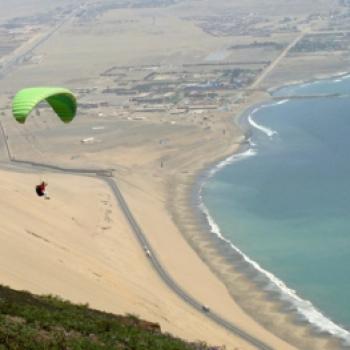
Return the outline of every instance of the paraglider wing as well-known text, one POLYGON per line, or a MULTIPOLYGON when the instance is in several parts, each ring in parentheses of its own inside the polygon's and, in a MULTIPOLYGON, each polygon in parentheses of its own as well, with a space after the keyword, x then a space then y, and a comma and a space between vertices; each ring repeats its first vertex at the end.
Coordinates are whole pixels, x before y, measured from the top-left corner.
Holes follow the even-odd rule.
POLYGON ((24 123, 31 112, 36 105, 45 100, 52 108, 61 120, 65 123, 69 123, 75 116, 77 108, 77 102, 72 92, 64 88, 48 87, 35 87, 31 88, 26 88, 19 91, 14 98, 12 104, 12 113, 15 119, 20 123, 24 123))

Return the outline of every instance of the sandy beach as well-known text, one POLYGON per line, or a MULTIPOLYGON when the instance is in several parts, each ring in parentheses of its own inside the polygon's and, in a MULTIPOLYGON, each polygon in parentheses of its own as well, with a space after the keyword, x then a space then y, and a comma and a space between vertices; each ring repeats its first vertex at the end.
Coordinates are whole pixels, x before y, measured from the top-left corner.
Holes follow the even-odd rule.
MULTIPOLYGON (((249 349, 253 347, 207 320, 205 315, 195 311, 185 304, 166 287, 153 270, 108 187, 99 180, 91 178, 43 172, 35 175, 2 170, 2 207, 7 208, 2 213, 1 272, 3 284, 41 294, 53 294, 80 303, 88 303, 92 307, 117 313, 131 313, 160 324, 163 330, 192 341, 200 340, 217 345, 226 345, 227 349, 249 349), (37 200, 32 187, 43 178, 49 180, 50 201, 37 200)), ((171 137, 171 149, 159 149, 159 145, 151 140, 129 150, 97 152, 86 154, 83 159, 74 160, 75 167, 87 163, 102 167, 115 164, 126 164, 121 170, 116 170, 114 175, 126 200, 136 219, 145 232, 160 261, 175 280, 191 295, 225 318, 277 350, 295 348, 269 332, 253 319, 258 320, 281 336, 294 342, 300 341, 297 347, 325 349, 329 348, 329 339, 313 338, 305 325, 296 325, 291 316, 281 311, 278 300, 270 300, 249 277, 246 273, 235 269, 234 264, 226 260, 224 252, 216 245, 212 235, 193 206, 193 187, 203 170, 237 151, 245 141, 242 131, 234 124, 230 113, 213 114, 218 129, 209 133, 204 130, 193 129, 180 137, 177 129, 171 137), (159 167, 158 158, 167 158, 164 168, 159 167), (228 131, 222 138, 222 128, 228 131), (128 169, 127 164, 134 164, 128 169)), ((35 148, 23 150, 27 143, 16 145, 9 142, 10 150, 15 149, 16 158, 34 158, 35 148)), ((259 93, 246 100, 246 104, 241 104, 237 116, 249 106, 264 100, 267 95, 259 93)), ((57 164, 62 157, 56 152, 37 159, 45 161, 55 159, 57 164)), ((7 131, 11 136, 18 127, 6 121, 7 131)), ((67 159, 62 164, 73 163, 67 159)))
MULTIPOLYGON (((18 173, 11 171, 1 171, 2 186, 5 191, 2 206, 9 208, 2 214, 1 259, 3 284, 41 294, 53 294, 80 303, 88 303, 92 307, 116 313, 131 313, 160 324, 163 330, 192 341, 199 340, 215 345, 224 345, 229 349, 254 349, 250 345, 209 321, 203 314, 193 310, 169 290, 154 272, 143 249, 137 241, 126 220, 107 186, 99 180, 85 177, 53 174, 45 171, 38 174, 18 173), (33 189, 36 183, 44 178, 49 182, 50 201, 38 200, 33 189)), ((193 129, 180 137, 178 129, 170 133, 172 141, 171 151, 172 157, 168 159, 164 168, 159 168, 158 159, 163 156, 158 144, 151 140, 129 150, 96 152, 87 154, 81 159, 70 161, 54 148, 55 153, 42 156, 39 148, 28 148, 26 142, 17 143, 9 141, 11 155, 17 159, 32 159, 59 165, 62 158, 68 163, 78 167, 86 163, 102 167, 109 165, 126 163, 124 168, 115 171, 115 177, 136 219, 145 232, 160 261, 175 280, 191 295, 226 319, 275 348, 290 349, 294 348, 267 331, 246 314, 234 301, 224 285, 193 250, 183 235, 179 220, 173 208, 174 203, 186 213, 183 218, 192 217, 192 208, 187 201, 178 197, 179 189, 187 196, 198 171, 220 157, 224 157, 237 149, 242 139, 241 133, 234 128, 230 114, 225 113, 217 119, 217 131, 209 134, 204 130, 193 129), (219 137, 222 126, 227 128, 226 141, 219 137), (129 170, 126 164, 135 164, 129 170), (235 138, 236 142, 231 143, 231 137, 235 138)), ((6 119, 5 130, 9 135, 16 135, 18 126, 6 119)), ((32 133, 28 129, 23 135, 32 133)))
MULTIPOLYGON (((266 281, 256 280, 255 270, 242 260, 241 255, 234 252, 228 245, 214 235, 206 219, 202 217, 202 212, 197 208, 194 215, 190 208, 194 206, 193 195, 193 188, 197 188, 196 183, 203 181, 203 170, 198 172, 196 177, 177 183, 176 190, 171 195, 177 199, 177 203, 170 209, 178 225, 190 244, 225 285, 230 294, 240 307, 265 327, 297 347, 301 349, 344 349, 342 344, 327 334, 317 334, 307 322, 298 322, 292 312, 286 312, 286 304, 279 299, 278 295, 265 291, 266 281)), ((247 105, 240 106, 246 117, 248 114, 244 111, 250 111, 262 104, 268 103, 271 99, 261 94, 256 94, 249 97, 247 105)), ((247 145, 243 141, 228 158, 247 149, 247 145)), ((239 125, 242 114, 238 114, 236 120, 239 125)), ((204 176, 207 172, 208 168, 204 167, 204 176)), ((242 128, 245 128, 246 123, 242 123, 242 128)), ((248 128, 243 130, 249 132, 248 128)))
MULTIPOLYGON (((78 303, 88 303, 91 307, 117 313, 130 313, 161 324, 163 330, 192 341, 199 340, 218 345, 226 345, 228 349, 252 349, 249 345, 213 324, 182 302, 165 286, 152 269, 143 250, 139 245, 106 186, 98 180, 83 177, 45 173, 45 177, 49 182, 52 197, 50 201, 38 201, 32 187, 43 174, 39 175, 1 171, 2 206, 1 249, 1 269, 2 283, 16 289, 24 289, 40 294, 54 294, 78 303)), ((186 286, 186 290, 206 303, 229 319, 240 320, 241 325, 247 330, 256 329, 256 335, 266 339, 270 337, 272 344, 282 344, 287 349, 287 345, 267 333, 242 312, 232 300, 224 287, 194 253, 179 234, 159 202, 145 194, 148 188, 144 186, 141 194, 135 195, 135 188, 123 185, 123 189, 142 205, 137 205, 136 216, 147 230, 151 226, 156 228, 149 237, 161 260, 180 284, 186 286), (148 224, 143 221, 145 217, 151 218, 148 224)))
POLYGON ((106 186, 98 181, 80 177, 45 174, 52 187, 51 191, 53 198, 49 201, 37 201, 32 190, 38 176, 1 171, 2 204, 1 253, 1 268, 2 284, 40 294, 54 294, 78 303, 88 303, 91 307, 120 314, 134 314, 146 319, 160 323, 164 331, 192 340, 203 340, 215 344, 235 344, 244 348, 251 348, 209 322, 199 313, 194 312, 167 289, 152 270, 142 249, 137 242, 106 186))
MULTIPOLYGON (((160 263, 186 292, 216 313, 274 349, 338 350, 342 348, 326 334, 315 335, 307 324, 296 323, 292 313, 285 310, 278 299, 268 294, 225 244, 212 233, 203 213, 198 210, 198 187, 207 171, 247 146, 247 138, 239 120, 245 110, 271 98, 268 90, 293 81, 304 81, 346 70, 349 64, 347 51, 289 54, 289 50, 302 39, 307 30, 319 30, 330 25, 327 18, 334 5, 319 0, 320 14, 313 18, 314 2, 298 1, 298 6, 286 2, 280 7, 272 0, 267 7, 272 14, 266 15, 266 8, 258 1, 247 4, 227 3, 165 1, 150 9, 135 2, 135 7, 118 8, 93 1, 75 4, 76 17, 66 19, 63 14, 52 14, 52 4, 43 0, 42 5, 23 17, 25 24, 11 34, 18 39, 18 47, 1 57, 4 63, 14 61, 12 66, 0 68, 1 120, 6 139, 0 139, 0 185, 1 189, 0 266, 1 284, 39 294, 52 294, 79 303, 87 303, 94 308, 120 314, 133 314, 160 324, 162 330, 191 341, 202 341, 231 350, 249 350, 255 347, 224 329, 188 305, 166 286, 154 269, 108 185, 96 177, 54 173, 10 164, 6 144, 13 158, 72 168, 110 169, 133 215, 145 234, 160 263), (11 116, 11 98, 20 87, 46 84, 71 87, 80 102, 78 116, 70 125, 63 125, 51 110, 42 106, 34 112, 24 126, 15 123, 11 116), (45 201, 35 197, 34 186, 43 179, 48 181, 51 200, 45 201), (32 50, 32 43, 48 34, 48 38, 32 50), (64 25, 52 35, 51 30, 60 20, 64 25), (39 8, 44 14, 40 23, 34 15, 39 8), (293 18, 286 18, 292 12, 293 18)), ((7 48, 8 32, 0 32, 3 46, 7 48)), ((0 16, 4 23, 15 13, 0 16)), ((21 8, 20 16, 26 15, 27 7, 21 8)))

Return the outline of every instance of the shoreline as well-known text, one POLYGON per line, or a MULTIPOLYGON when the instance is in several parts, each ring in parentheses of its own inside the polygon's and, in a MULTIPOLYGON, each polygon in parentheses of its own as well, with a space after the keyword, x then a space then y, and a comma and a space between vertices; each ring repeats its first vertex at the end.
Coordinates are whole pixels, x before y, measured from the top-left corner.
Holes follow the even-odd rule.
MULTIPOLYGON (((297 350, 289 340, 290 334, 303 340, 298 347, 307 350, 340 350, 340 345, 326 335, 313 334, 310 327, 297 323, 293 315, 279 299, 278 293, 263 291, 267 282, 244 260, 244 254, 233 253, 230 245, 212 232, 208 218, 200 209, 200 182, 219 165, 238 156, 252 145, 249 125, 239 125, 240 118, 271 98, 268 88, 284 82, 348 69, 347 51, 322 50, 319 54, 304 52, 288 55, 291 48, 308 32, 323 35, 331 21, 340 21, 338 30, 342 30, 341 4, 321 4, 316 18, 313 2, 279 6, 278 2, 266 3, 267 12, 260 3, 226 4, 175 3, 171 2, 154 7, 116 8, 93 2, 65 24, 61 31, 39 47, 34 47, 32 57, 15 63, 9 75, 3 78, 3 118, 16 159, 38 160, 67 167, 105 167, 113 169, 113 176, 157 258, 177 283, 200 303, 275 350, 297 350), (23 129, 17 128, 7 114, 13 92, 29 82, 43 85, 49 75, 55 84, 70 85, 86 105, 68 133, 44 112, 23 129), (219 81, 223 78, 233 80, 240 70, 237 82, 256 78, 251 90, 223 90, 211 96, 199 90, 194 95, 186 89, 186 83, 219 81), (232 48, 227 57, 207 66, 202 62, 228 47, 232 48), (233 30, 235 13, 242 13, 243 34, 233 30), (265 46, 260 34, 262 26, 274 44, 265 46), (147 107, 159 100, 165 111, 151 112, 147 107), (180 110, 182 106, 209 107, 212 100, 217 108, 180 110), (284 22, 284 14, 291 15, 292 22, 284 22), (98 43, 91 52, 91 46, 97 39, 98 43), (83 142, 92 135, 92 143, 83 142), (135 96, 142 98, 132 103, 135 96), (169 88, 175 94, 166 94, 169 88)), ((50 172, 19 174, 10 165, 7 173, 1 170, 3 214, 0 242, 2 280, 21 288, 47 294, 54 294, 81 303, 88 303, 95 308, 115 313, 130 313, 160 324, 162 330, 191 341, 198 340, 214 345, 224 345, 227 350, 256 350, 255 346, 212 322, 202 310, 197 310, 182 300, 165 284, 151 265, 144 246, 136 240, 135 233, 108 187, 99 181, 74 175, 61 176, 50 172), (51 201, 33 201, 33 186, 39 176, 49 177, 51 201)), ((45 34, 50 31, 51 11, 34 5, 29 14, 18 4, 5 21, 11 21, 19 10, 39 23, 41 13, 47 20, 43 25, 33 29, 45 34)), ((7 160, 5 152, 0 148, 0 156, 7 160)), ((20 40, 26 33, 15 33, 20 40)))
MULTIPOLYGON (((249 141, 250 128, 247 119, 254 109, 259 108, 272 102, 272 90, 268 89, 270 97, 257 100, 252 99, 251 103, 239 113, 233 117, 233 122, 239 129, 244 139, 236 149, 230 154, 211 162, 201 169, 197 170, 189 190, 190 194, 189 208, 197 218, 202 230, 206 232, 205 239, 212 244, 218 259, 221 260, 222 266, 212 261, 213 255, 208 253, 194 240, 186 237, 185 229, 181 231, 191 246, 214 273, 224 284, 233 298, 244 311, 273 333, 293 345, 315 349, 328 348, 329 344, 334 349, 342 349, 347 346, 345 336, 337 335, 320 328, 309 320, 296 317, 299 310, 291 308, 291 301, 283 301, 281 291, 278 287, 292 292, 281 280, 259 266, 230 241, 221 235, 219 227, 212 218, 201 197, 201 191, 206 182, 219 170, 235 161, 250 150, 249 141), (230 268, 236 271, 236 279, 246 279, 245 283, 255 290, 254 294, 258 293, 262 303, 269 303, 273 314, 263 312, 260 318, 257 314, 257 309, 248 307, 239 292, 234 292, 228 275, 222 272, 230 268), (280 331, 281 326, 280 322, 273 324, 278 314, 277 320, 283 318, 285 323, 289 323, 288 329, 297 329, 297 334, 304 333, 305 339, 289 335, 294 332, 280 331), (269 289, 272 281, 277 288, 269 289), (260 275, 257 277, 257 270, 260 275)), ((320 313, 329 323, 330 328, 340 328, 333 331, 347 331, 324 315, 313 306, 314 311, 320 313)), ((341 73, 322 78, 324 80, 348 76, 350 73, 341 73)), ((294 296, 299 302, 309 303, 301 298, 294 292, 294 296)), ((273 91, 295 84, 284 84, 273 91)), ((315 82, 321 79, 316 78, 309 81, 315 82)), ((307 84, 306 80, 298 84, 307 84)))
POLYGON ((55 189, 52 201, 33 201, 34 196, 32 184, 36 182, 38 177, 37 173, 0 169, 0 176, 4 187, 1 201, 5 210, 2 224, 0 241, 2 284, 8 285, 17 290, 26 290, 36 294, 53 294, 76 303, 88 303, 92 308, 117 314, 134 314, 146 320, 159 323, 163 331, 190 341, 204 341, 211 345, 234 344, 241 349, 254 350, 251 346, 247 347, 244 341, 211 322, 202 313, 194 312, 192 307, 181 301, 159 278, 149 264, 147 257, 134 236, 121 210, 115 205, 114 200, 104 182, 88 177, 68 174, 46 173, 55 189), (25 224, 19 226, 14 217, 25 224), (37 216, 37 212, 42 213, 46 219, 37 216), (67 190, 68 184, 73 185, 73 190, 67 190), (84 206, 77 205, 83 198, 84 206), (69 200, 72 206, 63 205, 69 200), (18 256, 18 248, 22 252, 18 256))
MULTIPOLYGON (((340 72, 333 74, 322 74, 311 79, 295 81, 291 81, 284 84, 278 85, 267 89, 267 92, 271 95, 277 91, 284 88, 291 87, 299 85, 305 85, 312 84, 317 82, 322 81, 337 79, 342 79, 346 77, 350 76, 350 71, 345 71, 347 72, 340 72)), ((288 97, 287 95, 286 98, 288 97)))
MULTIPOLYGON (((221 131, 208 135, 206 140, 187 154, 181 144, 175 148, 177 153, 187 157, 174 160, 176 168, 168 168, 172 172, 155 177, 152 163, 147 163, 144 168, 130 170, 118 178, 119 182, 126 179, 121 185, 127 200, 141 225, 150 236, 152 246, 155 245, 156 252, 175 279, 182 276, 178 281, 188 292, 204 302, 208 302, 209 307, 226 317, 251 334, 271 345, 275 349, 296 349, 287 343, 283 339, 290 343, 288 334, 297 334, 307 341, 298 347, 305 349, 339 349, 339 345, 335 341, 330 345, 328 336, 308 340, 314 336, 308 326, 295 324, 294 318, 274 296, 268 295, 261 289, 264 281, 256 280, 256 272, 252 269, 247 269, 242 258, 232 254, 232 249, 220 239, 214 236, 205 221, 205 217, 194 205, 193 190, 204 172, 240 152, 242 148, 248 145, 249 134, 244 134, 244 127, 238 134, 238 128, 235 122, 249 111, 266 102, 268 94, 259 92, 251 95, 241 103, 237 104, 235 117, 230 113, 213 115, 227 130, 225 138, 217 138, 221 131), (157 226, 161 237, 165 227, 171 237, 166 237, 166 246, 156 237, 157 226), (173 261, 165 259, 164 255, 171 255, 174 249, 180 250, 184 261, 180 261, 176 252, 173 261), (214 290, 219 290, 221 294, 217 301, 215 293, 202 292, 197 290, 208 288, 214 290), (169 212, 178 229, 170 227, 169 212), (270 329, 271 325, 283 331, 282 335, 270 329), (193 217, 189 223, 184 220, 184 215, 189 215, 193 217), (259 318, 271 323, 258 325, 259 318), (188 225, 196 226, 195 231, 188 231, 188 225), (154 225, 153 217, 157 217, 158 224, 154 225), (179 243, 182 238, 186 247, 179 243), (218 244, 213 244, 215 237, 218 244)), ((166 308, 149 313, 150 306, 138 306, 134 303, 128 303, 129 295, 134 286, 129 291, 122 309, 139 313, 144 319, 157 320, 166 330, 190 339, 200 331, 193 329, 200 326, 203 335, 198 339, 210 339, 225 339, 225 344, 239 344, 244 349, 251 349, 238 338, 230 343, 227 339, 233 339, 232 336, 223 338, 223 330, 209 335, 204 330, 212 324, 202 315, 195 315, 202 321, 180 329, 174 320, 173 314, 166 308)), ((181 309, 191 311, 166 290, 162 284, 154 283, 156 291, 152 291, 152 295, 164 294, 164 298, 174 299, 175 315, 181 309)), ((139 259, 138 264, 150 273, 143 250, 138 246, 133 248, 139 259)), ((112 308, 97 297, 93 302, 97 308, 108 309, 112 308)), ((101 227, 103 234, 97 238, 103 242, 107 227, 104 223, 101 227)), ((124 237, 133 240, 129 235, 129 229, 125 228, 124 237)), ((145 299, 143 287, 137 298, 145 299)), ((115 219, 117 231, 122 219, 115 219)), ((111 235, 110 239, 121 238, 121 231, 117 236, 111 235)), ((108 285, 108 292, 115 293, 113 288, 109 286, 109 280, 108 285)), ((195 141, 203 134, 195 134, 195 141)), ((126 277, 121 274, 119 283, 126 277)), ((71 298, 70 293, 66 294, 59 293, 71 298)), ((89 301, 83 294, 83 301, 89 301)), ((129 262, 130 256, 123 257, 129 262)), ((188 323, 192 320, 186 315, 188 323)), ((111 157, 111 163, 116 161, 111 157)), ((187 138, 192 140, 191 134, 187 138)))
MULTIPOLYGON (((246 266, 242 267, 242 271, 247 270, 249 275, 250 268, 257 272, 262 280, 257 283, 258 287, 271 294, 271 300, 275 299, 283 303, 283 308, 294 314, 297 320, 296 322, 302 324, 310 324, 314 329, 316 334, 328 333, 336 338, 341 338, 348 346, 349 342, 349 332, 344 328, 318 310, 309 300, 303 299, 296 292, 291 289, 280 279, 262 267, 247 255, 231 241, 222 234, 220 228, 211 215, 202 198, 202 192, 203 188, 206 184, 215 174, 228 165, 247 157, 255 155, 254 151, 248 152, 253 149, 245 144, 235 153, 217 164, 214 168, 208 169, 203 176, 196 191, 198 210, 206 216, 206 224, 209 225, 211 232, 218 238, 227 244, 234 251, 233 254, 237 255, 238 259, 246 266), (284 296, 291 300, 283 300, 284 296)), ((251 109, 241 117, 246 119, 250 114, 251 109)), ((263 103, 259 105, 264 106, 267 104, 263 103)), ((259 108, 255 106, 254 109, 259 108)))
MULTIPOLYGON (((313 350, 340 349, 339 344, 326 336, 315 335, 305 324, 296 324, 293 316, 278 299, 278 295, 267 294, 263 289, 265 280, 256 279, 257 275, 254 269, 247 267, 241 256, 232 254, 232 248, 221 239, 213 235, 207 224, 205 216, 196 206, 194 192, 199 179, 203 178, 203 174, 227 159, 240 153, 243 148, 248 146, 249 135, 244 127, 239 129, 236 122, 259 105, 265 104, 270 94, 258 92, 251 95, 236 105, 235 115, 226 113, 213 115, 214 120, 220 122, 227 131, 225 137, 220 138, 221 131, 207 135, 207 139, 199 143, 199 147, 191 148, 187 154, 185 146, 176 144, 176 155, 183 155, 180 159, 176 158, 171 167, 165 169, 163 175, 154 170, 154 163, 148 163, 137 169, 131 169, 118 176, 119 184, 133 212, 150 239, 151 243, 160 259, 172 275, 187 291, 224 317, 234 322, 240 327, 270 345, 275 349, 295 349, 289 336, 294 333, 304 340, 298 348, 313 350), (168 233, 168 237, 164 240, 164 228, 168 233), (175 251, 181 252, 181 260, 175 251), (157 226, 153 223, 156 216, 157 226), (276 332, 275 328, 283 333, 276 332)), ((241 339, 230 336, 225 337, 223 329, 211 334, 206 332, 205 328, 217 329, 202 315, 196 315, 197 321, 189 326, 191 310, 185 306, 161 284, 155 282, 152 295, 165 296, 175 302, 174 314, 183 309, 188 311, 186 326, 179 327, 168 307, 150 311, 151 307, 128 302, 129 294, 125 299, 125 305, 120 305, 125 312, 135 312, 145 318, 159 322, 164 329, 187 339, 193 339, 194 334, 200 339, 206 339, 214 344, 221 343, 226 344, 230 349, 238 345, 240 349, 251 349, 241 339)), ((140 260, 136 262, 151 275, 143 250, 138 246, 134 248, 140 260)), ((113 310, 97 297, 92 299, 97 308, 113 310)), ((137 298, 145 300, 144 285, 137 298)), ((117 163, 114 158, 108 158, 108 152, 102 162, 109 159, 110 163, 117 163)), ((198 133, 193 136, 196 147, 198 138, 204 135, 198 133)), ((131 239, 129 229, 125 228, 125 238, 131 239)), ((119 283, 128 278, 121 274, 119 283)), ((186 140, 193 140, 192 135, 186 135, 186 140)), ((114 294, 115 290, 108 285, 108 290, 114 294)), ((108 232, 104 224, 101 232, 108 232)), ((119 229, 117 224, 111 232, 119 229)), ((139 153, 135 158, 138 162, 140 157, 139 153)), ((114 222, 121 223, 121 217, 114 222)), ((89 301, 84 295, 82 301, 89 301)), ((127 294, 134 290, 134 285, 127 294)), ((130 257, 126 255, 125 258, 129 261, 130 257)), ((178 131, 173 135, 178 137, 178 131)), ((121 251, 118 256, 123 256, 121 251)), ((104 240, 103 235, 99 239, 104 240)))
MULTIPOLYGON (((209 320, 202 312, 196 311, 176 296, 159 278, 149 264, 147 256, 134 235, 107 188, 95 194, 98 199, 90 202, 98 208, 89 211, 94 215, 85 214, 92 220, 88 228, 79 232, 83 235, 86 231, 93 237, 93 241, 87 240, 89 247, 77 247, 77 251, 84 249, 77 255, 90 257, 82 262, 72 264, 72 271, 59 270, 77 284, 87 286, 82 290, 70 290, 60 284, 58 286, 48 278, 42 281, 38 272, 36 284, 11 279, 7 284, 39 293, 51 293, 78 302, 87 302, 96 308, 116 313, 134 313, 147 320, 158 322, 164 330, 185 339, 205 341, 211 344, 224 345, 229 349, 251 350, 256 349, 253 345, 209 320), (91 260, 95 260, 93 267, 89 265, 91 260), (95 252, 97 242, 100 249, 95 252), (101 215, 96 218, 97 210, 101 215), (80 276, 70 276, 78 273, 80 276), (121 297, 114 300, 116 295, 121 297), (76 265, 79 271, 74 270, 76 265)), ((222 316, 253 336, 264 341, 275 349, 296 350, 261 327, 234 302, 222 283, 193 251, 172 221, 165 204, 168 190, 165 186, 169 176, 160 177, 153 164, 148 162, 142 168, 125 170, 123 174, 118 174, 117 180, 130 208, 149 238, 154 252, 176 281, 191 295, 204 305, 207 303, 222 316)), ((183 170, 192 170, 192 159, 200 156, 205 161, 208 155, 217 155, 217 149, 237 148, 238 143, 232 146, 231 135, 223 141, 215 136, 221 133, 221 128, 218 132, 207 135, 208 140, 216 142, 201 142, 200 146, 190 150, 189 155, 183 152, 184 145, 176 145, 175 152, 186 158, 175 159, 174 165, 183 170), (203 152, 203 145, 208 153, 203 152)), ((52 233, 65 241, 59 244, 71 252, 72 241, 79 234, 72 236, 54 228, 52 233)), ((48 241, 52 242, 51 232, 45 232, 40 221, 30 226, 30 231, 40 235, 48 241)), ((196 142, 205 132, 194 130, 181 141, 185 142, 196 142)), ((105 151, 105 157, 98 164, 115 164, 117 160, 105 151)), ((51 264, 41 264, 48 267, 51 277, 57 274, 51 264)), ((188 178, 188 171, 176 171, 175 174, 188 178)), ((85 211, 85 206, 74 205, 74 209, 85 211)), ((134 160, 138 162, 145 153, 135 155, 134 160)), ((76 224, 76 220, 67 220, 67 226, 76 224)), ((58 189, 55 199, 55 203, 62 190, 58 189)), ((38 201, 45 209, 48 203, 38 201)), ((178 139, 179 130, 172 134, 178 139)), ((44 262, 47 257, 41 255, 40 260, 44 262)), ((129 165, 133 158, 128 156, 127 161, 129 165)), ((97 190, 97 186, 91 186, 91 190, 97 190)), ((63 194, 68 195, 70 191, 65 190, 63 194)), ((31 189, 31 185, 26 185, 26 189, 31 189)), ((75 187, 77 195, 80 187, 75 187)), ((61 216, 56 213, 55 220, 61 216)), ((50 175, 50 184, 54 179, 50 175)), ((61 261, 68 261, 65 256, 61 261)), ((49 258, 58 255, 50 254, 49 258)), ((58 176, 54 183, 58 184, 58 176)), ((28 270, 32 266, 27 264, 28 270)))

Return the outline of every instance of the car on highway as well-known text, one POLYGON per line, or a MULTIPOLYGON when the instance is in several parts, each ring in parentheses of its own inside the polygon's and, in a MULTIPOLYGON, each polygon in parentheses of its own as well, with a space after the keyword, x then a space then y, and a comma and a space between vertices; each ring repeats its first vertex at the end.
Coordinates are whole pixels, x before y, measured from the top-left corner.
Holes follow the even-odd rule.
POLYGON ((206 305, 202 305, 202 310, 207 313, 210 312, 210 308, 206 305))
POLYGON ((144 250, 147 256, 150 257, 151 257, 151 253, 148 247, 145 245, 144 248, 144 250))

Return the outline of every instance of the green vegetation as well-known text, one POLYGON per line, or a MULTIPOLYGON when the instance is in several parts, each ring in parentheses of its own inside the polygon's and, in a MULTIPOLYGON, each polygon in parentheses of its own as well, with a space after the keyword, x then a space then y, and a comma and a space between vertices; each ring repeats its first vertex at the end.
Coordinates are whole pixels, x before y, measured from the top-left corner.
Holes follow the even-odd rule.
POLYGON ((64 350, 96 350, 101 349, 146 350, 150 349, 155 350, 161 349, 168 350, 210 350, 205 344, 191 344, 162 333, 158 324, 143 321, 132 315, 120 316, 89 309, 87 305, 74 305, 67 301, 63 301, 56 297, 48 296, 36 296, 29 293, 16 291, 0 286, 0 350, 45 350, 51 349, 64 350))

